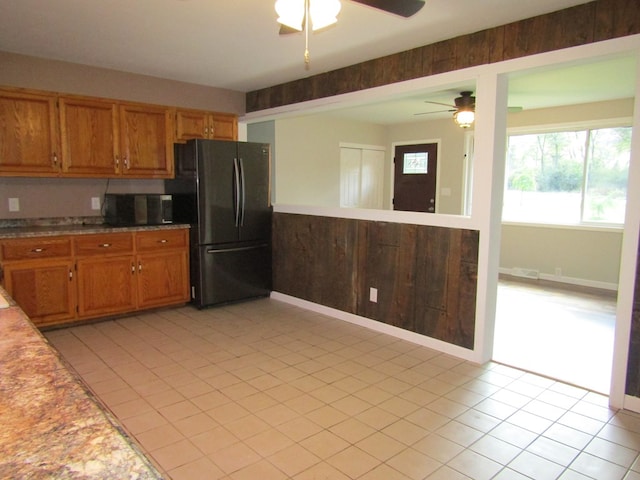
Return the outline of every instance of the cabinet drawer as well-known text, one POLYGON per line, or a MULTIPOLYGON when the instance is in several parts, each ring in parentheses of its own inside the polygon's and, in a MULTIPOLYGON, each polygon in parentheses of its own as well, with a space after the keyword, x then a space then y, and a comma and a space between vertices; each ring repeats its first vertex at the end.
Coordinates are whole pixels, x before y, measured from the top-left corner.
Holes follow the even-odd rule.
POLYGON ((112 233, 110 234, 84 235, 78 236, 74 238, 74 245, 75 253, 77 257, 100 255, 123 254, 133 254, 133 233, 112 233))
POLYGON ((183 229, 175 230, 160 230, 136 233, 136 247, 138 252, 150 251, 152 250, 176 248, 184 248, 188 247, 188 237, 187 230, 183 229))
POLYGON ((4 261, 67 257, 71 256, 71 239, 68 237, 39 237, 37 238, 7 240, 0 242, 0 258, 4 261))

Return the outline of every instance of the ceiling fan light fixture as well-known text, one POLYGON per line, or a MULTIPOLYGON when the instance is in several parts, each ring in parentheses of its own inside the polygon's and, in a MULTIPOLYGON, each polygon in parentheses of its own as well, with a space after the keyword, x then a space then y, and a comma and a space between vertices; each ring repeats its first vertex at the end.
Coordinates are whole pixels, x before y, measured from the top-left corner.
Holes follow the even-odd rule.
POLYGON ((312 27, 312 30, 317 30, 328 26, 337 22, 337 16, 341 9, 341 4, 339 0, 277 0, 275 4, 275 9, 278 16, 277 21, 281 24, 299 31, 303 31, 305 14, 307 6, 306 2, 308 1, 309 15, 312 27))
POLYGON ((456 124, 462 128, 469 128, 473 123, 475 119, 475 114, 473 110, 469 110, 465 109, 466 110, 459 110, 454 113, 453 117, 456 124))
POLYGON ((337 22, 337 16, 341 9, 341 4, 339 0, 310 0, 310 5, 309 9, 313 30, 317 30, 328 26, 337 22))
POLYGON ((302 31, 305 12, 305 0, 277 0, 275 4, 275 9, 278 17, 277 21, 281 24, 299 31, 302 31))

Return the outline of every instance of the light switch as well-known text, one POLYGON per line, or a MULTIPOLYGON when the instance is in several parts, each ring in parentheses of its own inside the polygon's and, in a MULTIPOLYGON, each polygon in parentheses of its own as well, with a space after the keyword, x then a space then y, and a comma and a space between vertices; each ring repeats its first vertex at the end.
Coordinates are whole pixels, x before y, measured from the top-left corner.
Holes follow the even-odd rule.
POLYGON ((92 197, 91 200, 91 206, 92 210, 100 210, 101 207, 100 202, 100 198, 98 197, 92 197))
POLYGON ((19 199, 17 198, 9 198, 8 201, 8 207, 10 212, 17 212, 20 210, 19 199))

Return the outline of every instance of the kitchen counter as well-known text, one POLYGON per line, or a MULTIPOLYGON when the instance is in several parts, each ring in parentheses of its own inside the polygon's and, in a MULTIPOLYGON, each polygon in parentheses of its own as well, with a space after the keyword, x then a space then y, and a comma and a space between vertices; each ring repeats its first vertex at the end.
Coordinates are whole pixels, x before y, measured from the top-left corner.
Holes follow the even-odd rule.
POLYGON ((93 396, 65 365, 57 353, 33 325, 21 309, 9 298, 4 290, 0 288, 0 395, 0 478, 23 479, 46 479, 155 480, 163 478, 126 435, 110 414, 101 408, 93 396))
POLYGON ((0 239, 38 237, 46 236, 87 234, 119 232, 146 231, 153 230, 170 229, 189 228, 191 225, 174 223, 175 224, 151 225, 129 226, 112 226, 104 224, 82 224, 50 225, 33 225, 13 226, 5 227, 0 222, 0 239))

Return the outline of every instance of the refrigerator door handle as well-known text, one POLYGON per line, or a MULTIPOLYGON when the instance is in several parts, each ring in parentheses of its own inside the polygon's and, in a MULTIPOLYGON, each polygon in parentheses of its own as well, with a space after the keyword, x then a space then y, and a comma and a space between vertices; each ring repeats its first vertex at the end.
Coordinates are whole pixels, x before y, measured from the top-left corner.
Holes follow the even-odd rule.
POLYGON ((238 159, 234 157, 234 183, 235 189, 234 187, 235 193, 234 203, 235 217, 235 226, 238 227, 240 218, 240 194, 241 196, 240 187, 241 189, 240 181, 240 177, 238 159))
POLYGON ((239 252, 252 250, 262 248, 268 247, 267 243, 256 245, 244 247, 236 247, 220 249, 211 248, 206 250, 206 254, 226 253, 233 252, 239 252))
POLYGON ((243 160, 241 157, 239 161, 240 170, 241 192, 241 214, 239 223, 240 227, 244 225, 245 209, 245 203, 246 193, 245 182, 244 169, 243 160))

